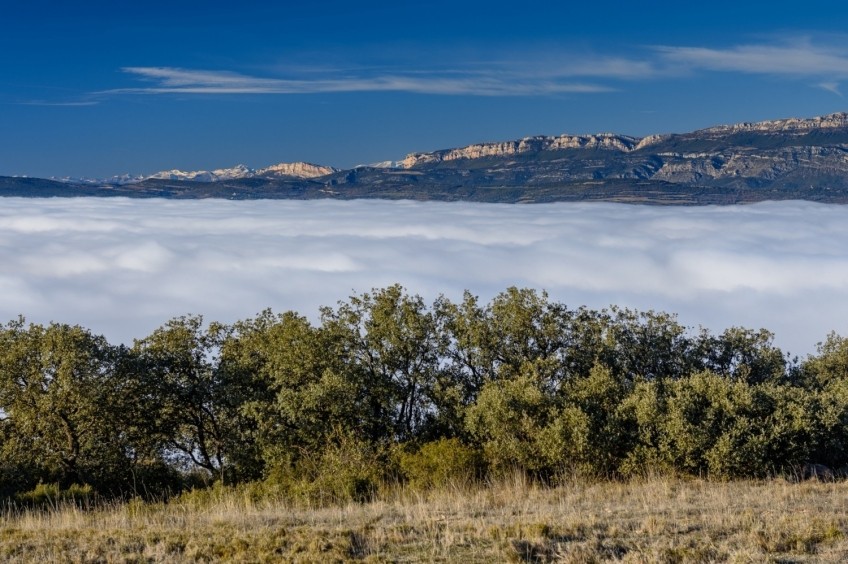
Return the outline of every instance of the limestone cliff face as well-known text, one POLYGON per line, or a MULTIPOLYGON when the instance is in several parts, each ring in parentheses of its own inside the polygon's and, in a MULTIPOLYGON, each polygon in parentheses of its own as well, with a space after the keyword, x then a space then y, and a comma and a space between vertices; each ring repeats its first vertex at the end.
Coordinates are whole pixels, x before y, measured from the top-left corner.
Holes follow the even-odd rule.
POLYGON ((100 181, 66 179, 61 183, 44 182, 36 191, 29 183, 32 179, 0 178, 0 192, 5 195, 67 195, 71 183, 80 195, 102 194, 159 197, 166 193, 174 196, 244 198, 279 197, 383 197, 392 198, 529 202, 597 200, 666 203, 727 203, 761 201, 765 199, 804 199, 848 204, 848 113, 843 112, 807 119, 793 118, 713 127, 692 132, 652 135, 642 138, 611 134, 540 136, 408 155, 402 162, 389 161, 342 171, 305 162, 283 163, 256 170, 241 165, 227 169, 187 172, 172 169, 149 177, 131 177, 100 181))
MULTIPOLYGON (((481 170, 502 185, 538 185, 580 182, 602 182, 627 180, 663 182, 684 186, 723 186, 743 189, 780 186, 796 189, 824 186, 839 186, 848 183, 848 112, 807 119, 794 118, 714 127, 683 134, 661 134, 638 138, 614 134, 545 136, 528 137, 515 141, 475 144, 468 147, 408 155, 400 165, 407 169, 427 171, 427 166, 452 161, 491 158, 493 162, 475 167, 468 163, 469 170, 481 170), (532 156, 546 151, 559 151, 538 159, 532 156), (511 158, 525 153, 530 158, 511 158)), ((466 165, 458 164, 458 171, 464 170, 466 165)))
MULTIPOLYGON (((603 149, 628 153, 650 148, 675 138, 687 140, 702 139, 714 139, 746 132, 754 132, 769 135, 803 135, 818 130, 848 129, 848 113, 841 112, 807 119, 794 118, 712 127, 681 135, 663 134, 651 135, 641 138, 606 133, 593 135, 533 136, 514 141, 475 144, 465 147, 429 152, 412 153, 399 163, 402 168, 412 168, 422 165, 465 159, 474 159, 488 157, 507 157, 518 154, 569 149, 603 149)), ((709 165, 700 165, 696 167, 705 167, 703 173, 710 174, 709 165)))
POLYGON ((324 176, 338 171, 335 168, 302 162, 296 162, 294 163, 281 163, 257 170, 255 174, 262 177, 275 177, 284 176, 300 178, 314 178, 324 176))
POLYGON ((817 175, 827 175, 848 176, 848 149, 840 146, 828 147, 812 147, 792 147, 768 151, 740 150, 730 150, 709 154, 686 154, 664 155, 662 166, 652 175, 652 179, 685 184, 695 184, 706 181, 718 181, 732 179, 755 179, 764 183, 792 174, 805 173, 813 177, 817 175))
POLYGON ((704 129, 693 132, 693 135, 704 134, 730 134, 742 132, 787 133, 806 133, 812 130, 842 128, 848 127, 848 112, 839 112, 828 115, 805 119, 793 118, 748 123, 748 122, 730 125, 723 125, 704 129))
POLYGON ((633 150, 639 150, 649 146, 658 144, 670 138, 672 135, 664 134, 653 134, 640 139, 636 145, 633 150))
POLYGON ((633 150, 640 139, 622 135, 604 134, 582 136, 578 135, 565 135, 553 137, 545 136, 528 137, 515 141, 476 144, 465 147, 424 153, 412 153, 400 162, 401 168, 412 168, 419 165, 466 159, 474 159, 486 157, 506 157, 519 154, 575 148, 588 149, 607 149, 627 152, 633 150))

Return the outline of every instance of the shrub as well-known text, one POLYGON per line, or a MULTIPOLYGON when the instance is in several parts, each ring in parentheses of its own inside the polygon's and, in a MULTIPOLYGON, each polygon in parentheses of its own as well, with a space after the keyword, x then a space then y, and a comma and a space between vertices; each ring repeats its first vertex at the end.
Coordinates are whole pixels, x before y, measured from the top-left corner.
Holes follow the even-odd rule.
POLYGON ((16 495, 16 500, 21 503, 28 506, 40 507, 70 503, 76 505, 89 505, 95 498, 95 491, 90 485, 86 484, 82 485, 74 484, 65 489, 61 489, 58 484, 49 484, 39 483, 34 489, 16 495))
POLYGON ((483 448, 487 462, 494 471, 500 472, 518 469, 536 473, 550 470, 552 461, 546 459, 541 439, 545 428, 556 413, 553 398, 543 390, 534 374, 524 374, 518 377, 501 381, 490 381, 485 384, 476 402, 468 408, 466 418, 467 429, 483 448))
POLYGON ((442 439, 426 443, 416 450, 411 452, 402 449, 396 459, 401 473, 413 488, 437 488, 452 484, 469 482, 480 476, 482 472, 482 460, 478 451, 464 444, 458 438, 442 439))
POLYGON ((266 482, 270 490, 275 490, 284 496, 291 499, 319 505, 343 503, 352 501, 365 502, 373 498, 383 480, 385 466, 377 450, 371 445, 348 434, 335 434, 333 438, 321 452, 306 452, 297 460, 289 464, 280 464, 272 468, 268 475, 266 482))

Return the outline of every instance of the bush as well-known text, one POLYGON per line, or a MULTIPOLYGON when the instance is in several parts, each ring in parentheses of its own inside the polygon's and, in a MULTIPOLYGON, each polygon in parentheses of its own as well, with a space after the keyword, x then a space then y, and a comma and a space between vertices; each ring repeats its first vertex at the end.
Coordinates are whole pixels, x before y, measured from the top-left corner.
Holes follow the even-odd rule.
POLYGON ((534 473, 548 471, 557 460, 548 459, 547 441, 543 441, 544 431, 556 414, 554 399, 544 391, 531 372, 512 379, 488 382, 483 386, 476 403, 470 406, 466 413, 466 428, 482 446, 487 463, 494 472, 508 472, 518 469, 534 473))
POLYGON ((297 460, 290 464, 280 464, 270 470, 266 482, 270 490, 275 490, 285 497, 315 505, 325 505, 349 502, 365 502, 371 500, 383 482, 385 465, 376 449, 371 445, 348 434, 336 434, 322 452, 306 452, 297 460))
POLYGON ((564 471, 585 473, 591 465, 587 459, 592 453, 590 448, 591 418, 578 406, 564 405, 541 383, 536 363, 523 366, 521 375, 511 379, 486 382, 476 403, 468 407, 466 419, 467 430, 482 446, 486 463, 495 474, 508 474, 518 470, 546 479, 564 471))
POLYGON ((482 459, 479 452, 463 443, 458 438, 442 439, 426 443, 413 452, 401 450, 396 459, 402 475, 413 488, 436 488, 454 484, 468 483, 479 477, 482 473, 482 459))
POLYGON ((40 483, 33 489, 26 492, 20 493, 15 496, 17 501, 27 506, 40 507, 63 504, 72 504, 80 506, 86 506, 93 502, 96 494, 93 488, 89 485, 72 484, 67 489, 61 489, 58 484, 48 484, 40 483))

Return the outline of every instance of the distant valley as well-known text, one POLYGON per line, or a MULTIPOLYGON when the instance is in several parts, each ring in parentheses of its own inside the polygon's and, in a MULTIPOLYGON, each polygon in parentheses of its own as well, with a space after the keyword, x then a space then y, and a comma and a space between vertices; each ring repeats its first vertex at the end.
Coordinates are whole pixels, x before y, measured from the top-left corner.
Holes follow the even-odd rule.
POLYGON ((123 176, 104 180, 0 177, 0 196, 47 197, 104 196, 180 198, 272 199, 365 198, 522 203, 569 201, 603 201, 667 205, 731 204, 796 199, 830 203, 848 203, 848 113, 837 113, 810 119, 787 119, 713 127, 683 134, 661 134, 640 138, 615 134, 536 136, 512 141, 476 144, 466 147, 408 154, 404 159, 344 170, 307 163, 283 163, 255 170, 242 165, 210 171, 165 171, 144 177, 123 176))

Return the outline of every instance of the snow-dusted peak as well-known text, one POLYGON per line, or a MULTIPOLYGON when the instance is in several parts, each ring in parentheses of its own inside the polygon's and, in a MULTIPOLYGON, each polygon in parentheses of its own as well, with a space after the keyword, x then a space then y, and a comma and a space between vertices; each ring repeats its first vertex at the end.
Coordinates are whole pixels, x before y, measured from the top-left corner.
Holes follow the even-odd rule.
POLYGON ((209 182, 213 180, 213 176, 211 172, 207 171, 183 171, 176 169, 158 172, 147 177, 149 179, 184 181, 192 181, 209 182))
POLYGON ((230 180, 251 177, 255 175, 255 171, 242 164, 240 164, 231 168, 217 169, 212 171, 212 173, 215 177, 216 180, 230 180))
POLYGON ((256 173, 251 169, 241 164, 231 168, 216 169, 212 171, 183 171, 175 169, 166 171, 161 171, 145 178, 152 179, 182 181, 207 182, 215 182, 225 180, 230 180, 251 177, 256 173))
POLYGON ((259 169, 253 169, 241 164, 228 168, 217 169, 210 171, 198 171, 186 172, 178 170, 163 171, 150 176, 147 178, 156 179, 209 182, 214 182, 256 177, 282 177, 313 178, 327 175, 337 171, 337 169, 303 162, 282 163, 259 169))
POLYGON ((267 177, 272 177, 285 176, 301 178, 315 178, 337 172, 335 168, 303 162, 295 162, 293 163, 281 163, 264 168, 255 171, 256 176, 267 177))
POLYGON ((302 162, 281 163, 260 169, 253 169, 241 164, 228 168, 221 168, 212 170, 186 171, 176 169, 161 171, 145 176, 126 174, 105 179, 75 178, 67 177, 59 178, 53 177, 52 180, 76 184, 109 185, 122 185, 139 183, 149 179, 159 180, 199 182, 213 182, 226 181, 257 177, 274 178, 279 177, 314 178, 327 175, 339 171, 335 168, 302 162))
POLYGON ((399 161, 388 160, 369 164, 365 165, 358 165, 357 168, 371 168, 388 169, 401 168, 401 162, 399 161))
POLYGON ((148 177, 137 175, 125 174, 123 175, 118 175, 103 179, 99 179, 84 177, 51 177, 48 179, 69 184, 88 185, 126 185, 140 183, 148 177))

